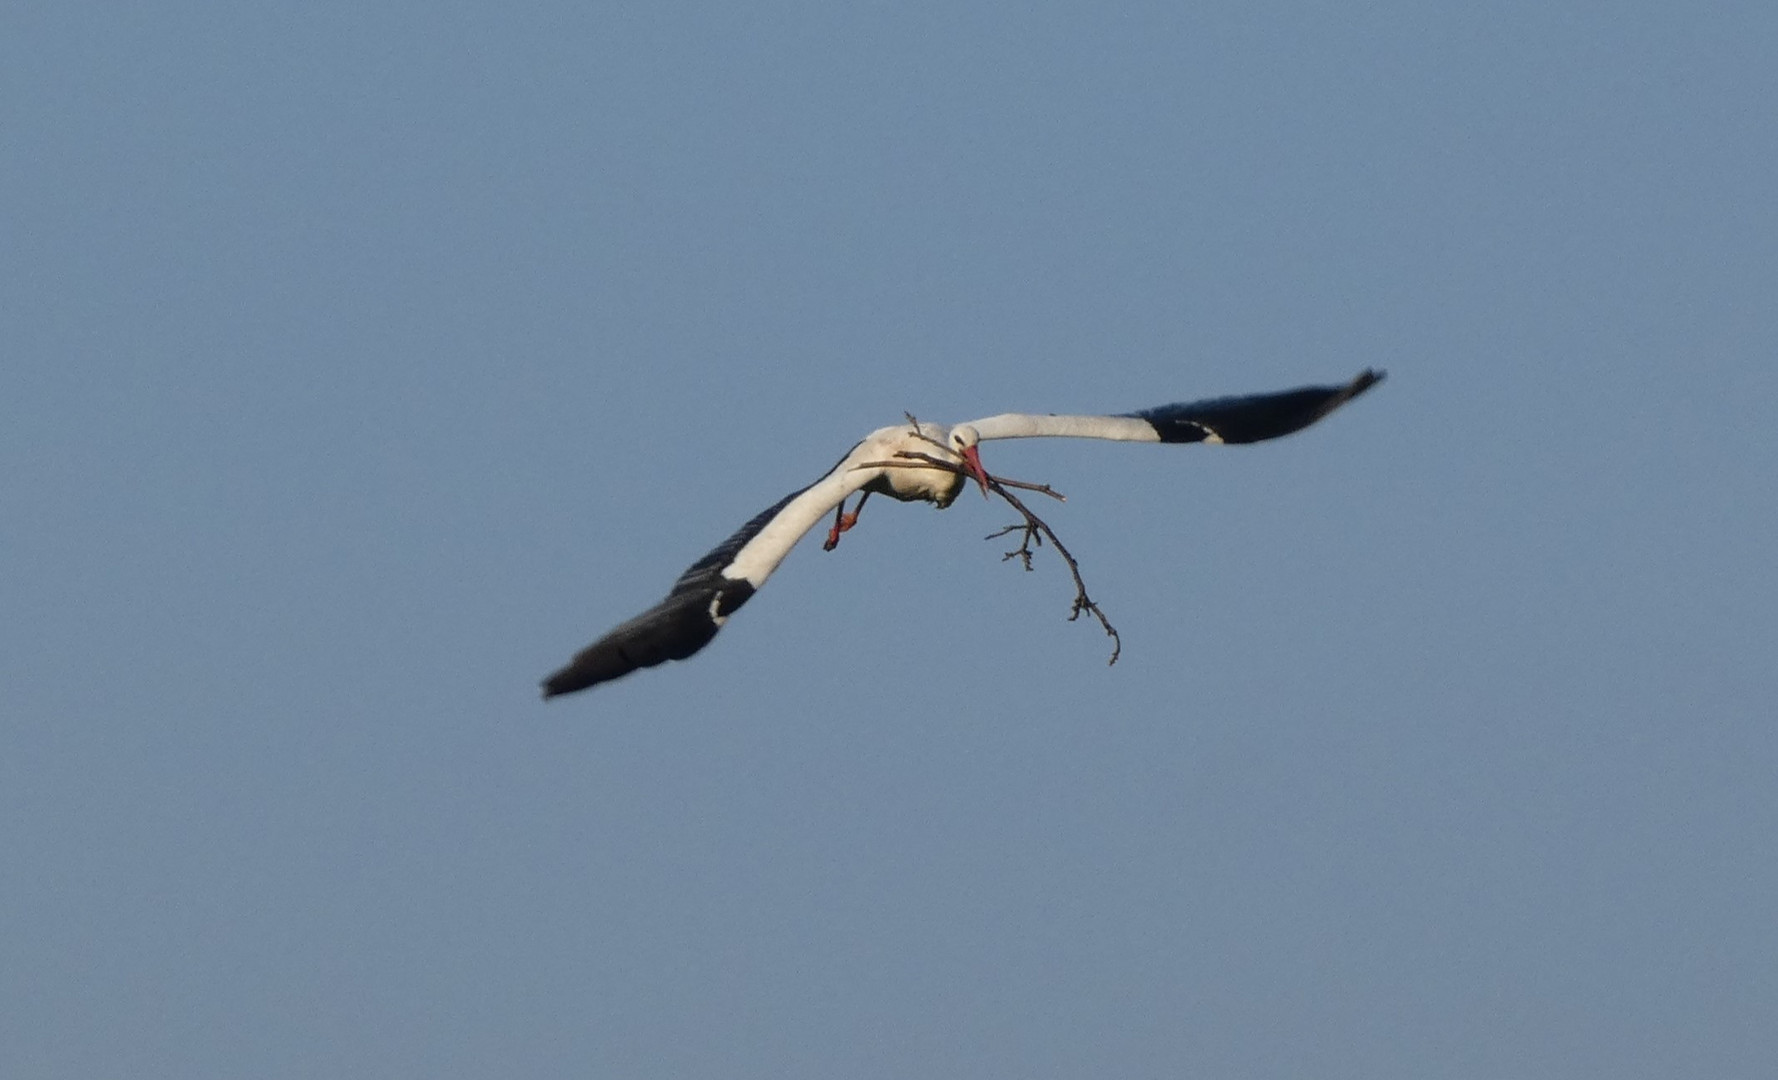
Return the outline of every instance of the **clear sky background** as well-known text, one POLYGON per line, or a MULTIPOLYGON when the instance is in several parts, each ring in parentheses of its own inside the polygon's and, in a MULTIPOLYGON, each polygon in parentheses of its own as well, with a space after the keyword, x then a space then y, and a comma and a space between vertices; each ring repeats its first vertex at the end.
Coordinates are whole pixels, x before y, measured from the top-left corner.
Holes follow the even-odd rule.
POLYGON ((1767 3, 509 3, 19 3, 0 36, 0 1075, 23 1078, 544 1077, 1772 1077, 1778 1058, 1778 9, 1767 3), (1310 431, 1255 448, 993 443, 989 467, 1069 494, 1047 513, 1126 643, 1116 667, 1096 626, 1066 622, 1070 583, 1047 551, 1026 575, 980 538, 1009 516, 969 494, 947 511, 877 502, 833 555, 808 542, 703 655, 544 706, 535 682, 595 636, 657 600, 690 561, 904 410, 948 422, 1004 411, 1107 411, 1346 379, 1369 365, 1389 370, 1383 386, 1310 431))

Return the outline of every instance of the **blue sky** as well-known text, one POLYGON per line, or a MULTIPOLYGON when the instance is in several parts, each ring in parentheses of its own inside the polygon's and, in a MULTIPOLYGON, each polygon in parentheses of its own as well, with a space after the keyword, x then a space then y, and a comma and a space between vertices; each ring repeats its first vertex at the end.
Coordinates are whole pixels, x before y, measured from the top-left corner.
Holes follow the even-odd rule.
POLYGON ((308 4, 289 11, 178 1, 150 6, 15 4, 1 46, 0 262, 0 1071, 15 1077, 652 1076, 1768 1077, 1778 1061, 1778 788, 1778 551, 1776 13, 1759 4, 308 4), (700 656, 543 706, 535 681, 596 635, 652 603, 703 551, 904 410, 947 422, 1003 411, 1106 411, 1345 379, 1373 365, 1390 380, 1316 429, 1254 448, 995 443, 988 466, 1068 493, 1048 515, 1125 641, 1115 668, 1096 627, 1069 624, 1064 570, 1002 565, 994 508, 874 505, 835 554, 807 544, 700 656))

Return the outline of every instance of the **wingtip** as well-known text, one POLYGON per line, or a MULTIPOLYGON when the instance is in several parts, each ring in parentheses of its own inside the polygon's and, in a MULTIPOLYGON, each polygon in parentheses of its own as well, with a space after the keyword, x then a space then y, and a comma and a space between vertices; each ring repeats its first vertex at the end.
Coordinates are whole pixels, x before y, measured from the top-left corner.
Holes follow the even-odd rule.
POLYGON ((570 666, 553 673, 540 683, 541 699, 545 701, 584 688, 582 685, 575 685, 568 677, 573 670, 572 664, 570 666))
POLYGON ((1386 373, 1383 369, 1366 368, 1330 400, 1322 411, 1323 415, 1363 394, 1386 378, 1386 373))

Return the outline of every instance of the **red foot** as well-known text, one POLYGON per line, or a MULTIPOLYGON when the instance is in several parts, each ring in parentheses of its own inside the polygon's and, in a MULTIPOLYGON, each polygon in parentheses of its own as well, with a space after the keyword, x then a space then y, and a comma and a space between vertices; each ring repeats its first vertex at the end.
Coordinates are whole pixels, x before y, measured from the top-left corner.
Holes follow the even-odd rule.
POLYGON ((841 534, 851 529, 857 523, 858 512, 846 513, 842 511, 837 515, 834 523, 830 528, 826 539, 823 544, 823 549, 827 551, 834 550, 837 546, 841 534))

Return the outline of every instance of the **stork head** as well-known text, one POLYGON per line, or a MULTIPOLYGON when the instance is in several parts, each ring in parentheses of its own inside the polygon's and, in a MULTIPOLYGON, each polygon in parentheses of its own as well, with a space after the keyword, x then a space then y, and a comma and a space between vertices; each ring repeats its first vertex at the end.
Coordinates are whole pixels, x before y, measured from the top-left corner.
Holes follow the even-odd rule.
POLYGON ((985 498, 989 495, 987 475, 981 463, 977 447, 980 440, 979 432, 971 424, 961 424, 950 430, 947 440, 950 449, 962 458, 968 474, 975 479, 985 498))

